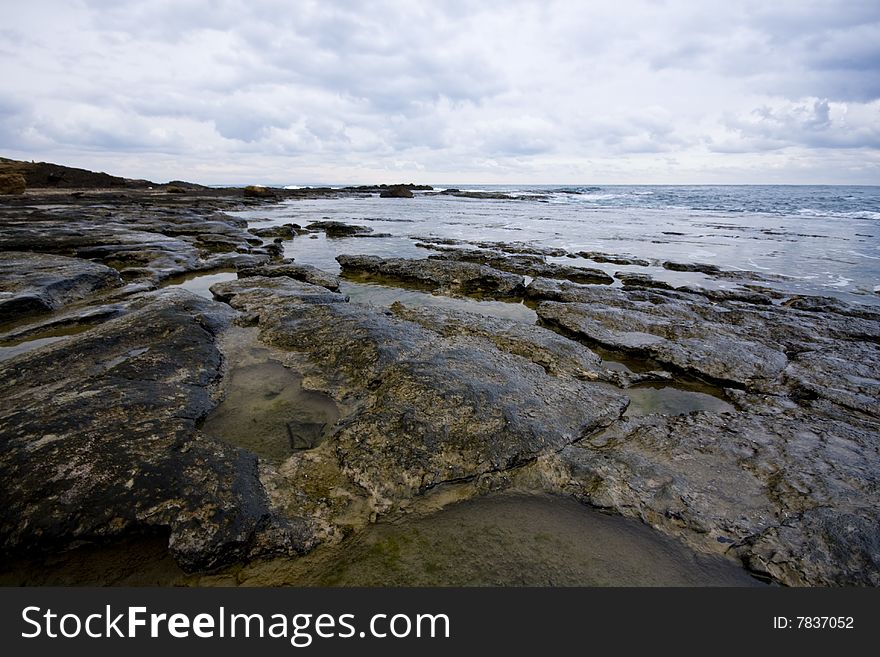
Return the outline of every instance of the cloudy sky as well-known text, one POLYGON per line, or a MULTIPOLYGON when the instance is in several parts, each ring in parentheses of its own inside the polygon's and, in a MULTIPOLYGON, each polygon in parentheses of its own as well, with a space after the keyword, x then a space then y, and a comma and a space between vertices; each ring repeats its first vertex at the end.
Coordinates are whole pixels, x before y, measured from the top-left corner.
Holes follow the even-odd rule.
POLYGON ((162 181, 177 178, 209 183, 423 182, 428 183, 880 183, 880 1, 785 0, 451 1, 146 0, 138 3, 117 0, 5 1, 0 31, 0 156, 51 161, 162 181))

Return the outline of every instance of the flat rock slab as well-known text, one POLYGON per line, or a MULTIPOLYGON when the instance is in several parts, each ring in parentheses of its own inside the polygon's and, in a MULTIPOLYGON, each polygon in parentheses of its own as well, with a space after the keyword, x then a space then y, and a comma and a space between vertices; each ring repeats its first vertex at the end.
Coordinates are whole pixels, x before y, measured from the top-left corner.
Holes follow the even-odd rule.
POLYGON ((369 493, 375 510, 386 511, 437 485, 508 469, 580 439, 619 418, 626 405, 626 398, 601 385, 551 375, 527 358, 499 350, 487 340, 459 335, 446 338, 414 322, 398 319, 383 311, 348 303, 309 303, 297 298, 304 291, 301 285, 271 299, 244 280, 223 283, 223 293, 233 307, 259 315, 262 340, 276 347, 305 354, 316 367, 324 369, 330 377, 343 373, 347 383, 338 386, 336 395, 357 394, 364 400, 361 410, 345 420, 324 443, 333 445, 343 471, 369 493))
POLYGON ((123 285, 119 275, 114 269, 83 259, 34 253, 5 251, 0 253, 0 324, 16 320, 31 314, 52 311, 100 291, 123 285))
POLYGON ((323 287, 335 292, 339 291, 340 280, 337 276, 321 270, 313 266, 295 263, 291 260, 287 260, 281 263, 260 265, 253 267, 247 267, 239 268, 238 273, 239 277, 261 276, 266 277, 274 277, 283 276, 323 287))
POLYGON ((584 284, 612 284, 613 278, 600 269, 578 267, 553 263, 547 263, 542 255, 522 254, 508 255, 503 253, 472 249, 460 249, 444 247, 442 255, 430 256, 430 259, 470 262, 489 266, 499 270, 534 278, 541 277, 555 279, 563 279, 584 284))
POLYGON ((525 280, 520 276, 475 263, 439 260, 404 259, 400 258, 384 259, 376 256, 341 255, 336 258, 344 272, 379 276, 429 288, 441 293, 471 295, 483 295, 501 298, 517 297, 523 293, 525 280))
POLYGON ((26 251, 75 257, 99 262, 120 272, 126 280, 145 279, 157 281, 188 272, 233 266, 241 260, 268 259, 272 254, 272 248, 261 246, 262 240, 245 230, 245 222, 225 214, 194 208, 154 207, 149 209, 128 199, 118 199, 108 203, 111 207, 82 203, 81 207, 72 206, 54 210, 0 209, 0 249, 7 251, 26 251))
POLYGON ((548 467, 562 490, 596 506, 639 518, 665 532, 682 538, 699 550, 735 554, 753 570, 790 585, 880 585, 880 534, 876 525, 880 460, 875 443, 877 425, 858 421, 845 422, 823 418, 820 410, 806 411, 788 402, 745 397, 739 400, 749 411, 723 415, 695 413, 686 416, 637 418, 621 422, 593 440, 562 450, 548 467))
POLYGON ((236 562, 267 547, 273 550, 305 551, 314 543, 308 521, 294 518, 283 521, 274 516, 259 480, 255 456, 201 436, 195 425, 215 404, 210 391, 221 374, 222 359, 214 338, 228 323, 233 313, 226 307, 183 292, 166 292, 126 315, 62 343, 9 361, 0 368, 0 475, 4 482, 0 511, 0 537, 4 554, 69 548, 80 542, 107 540, 133 532, 170 531, 169 548, 180 564, 187 569, 205 569, 236 562))

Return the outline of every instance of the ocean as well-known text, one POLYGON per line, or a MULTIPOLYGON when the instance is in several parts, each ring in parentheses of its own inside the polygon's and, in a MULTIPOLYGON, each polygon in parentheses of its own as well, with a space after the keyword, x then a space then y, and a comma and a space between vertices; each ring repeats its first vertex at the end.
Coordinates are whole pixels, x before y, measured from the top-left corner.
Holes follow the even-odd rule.
POLYGON ((322 234, 299 237, 287 245, 285 255, 332 272, 340 271, 334 257, 340 253, 373 254, 388 257, 426 257, 431 252, 417 245, 422 238, 512 243, 561 248, 571 254, 590 252, 632 256, 652 261, 649 267, 594 262, 587 258, 558 257, 547 260, 602 269, 613 275, 617 271, 641 272, 671 284, 724 288, 738 284, 698 273, 671 271, 661 267, 664 261, 713 264, 725 270, 758 272, 760 285, 792 294, 831 296, 854 303, 880 304, 880 186, 512 186, 458 186, 461 191, 504 195, 509 198, 470 198, 419 192, 411 199, 385 199, 374 196, 291 200, 238 213, 258 226, 331 220, 370 227, 384 237, 328 239, 322 234))

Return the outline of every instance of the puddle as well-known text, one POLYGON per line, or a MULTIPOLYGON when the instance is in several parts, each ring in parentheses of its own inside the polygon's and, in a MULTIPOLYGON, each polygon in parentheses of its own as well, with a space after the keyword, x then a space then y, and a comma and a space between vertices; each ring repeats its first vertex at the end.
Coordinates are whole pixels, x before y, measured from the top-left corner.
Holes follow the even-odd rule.
POLYGON ((0 362, 34 350, 40 347, 58 342, 70 336, 78 334, 94 328, 95 324, 84 323, 47 330, 31 335, 24 339, 7 341, 0 344, 0 362))
POLYGON ((22 354, 27 353, 40 347, 65 339, 65 336, 46 336, 48 337, 39 338, 22 342, 13 346, 0 346, 0 362, 22 354))
POLYGON ((537 315, 533 309, 522 303, 442 296, 415 289, 343 279, 339 290, 350 297, 351 302, 386 308, 398 301, 406 305, 421 307, 441 307, 447 309, 458 310, 532 324, 536 323, 537 315))
POLYGON ((300 559, 280 558, 234 566, 213 575, 185 575, 170 558, 160 537, 143 538, 102 547, 85 547, 48 559, 4 564, 0 585, 85 585, 312 586, 758 586, 763 585, 734 562, 718 556, 700 555, 637 521, 603 514, 568 498, 547 495, 495 494, 452 505, 429 516, 372 525, 335 546, 320 548, 300 559))
POLYGON ((660 384, 644 384, 628 388, 623 392, 632 400, 624 415, 626 417, 637 417, 652 414, 681 415, 696 411, 702 411, 718 413, 736 413, 735 407, 720 397, 704 391, 683 388, 660 384))
POLYGON ((281 461, 296 451, 316 447, 322 440, 326 432, 340 417, 334 400, 324 393, 302 389, 302 377, 272 358, 269 350, 253 346, 237 357, 229 372, 225 398, 207 417, 201 426, 204 432, 228 443, 242 447, 267 460, 281 461))
POLYGON ((225 270, 213 270, 210 272, 197 272, 170 278, 163 283, 161 287, 175 288, 179 288, 187 290, 207 299, 213 300, 213 296, 210 291, 210 287, 217 283, 229 281, 237 279, 237 274, 235 270, 223 269, 225 270))
POLYGON ((0 570, 0 586, 169 586, 182 583, 187 577, 168 552, 168 536, 158 535, 136 537, 118 540, 103 546, 87 546, 39 559, 31 559, 5 562, 0 570))
POLYGON ((754 585, 758 583, 736 564, 722 558, 698 555, 637 521, 606 515, 566 498, 544 495, 497 494, 449 506, 427 517, 373 525, 335 549, 331 558, 305 557, 289 573, 293 580, 276 579, 284 574, 275 562, 268 566, 255 565, 240 574, 250 584, 304 583, 309 585, 382 586, 492 585, 497 586, 651 586, 754 585))

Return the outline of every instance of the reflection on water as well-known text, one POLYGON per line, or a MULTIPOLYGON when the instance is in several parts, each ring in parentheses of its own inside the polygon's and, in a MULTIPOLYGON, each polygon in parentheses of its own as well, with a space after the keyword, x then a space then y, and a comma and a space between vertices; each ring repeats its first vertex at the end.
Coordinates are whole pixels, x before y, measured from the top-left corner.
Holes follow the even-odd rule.
POLYGON ((406 305, 424 307, 438 307, 450 310, 459 310, 534 324, 537 320, 537 313, 522 302, 507 302, 487 300, 479 300, 463 297, 449 297, 441 295, 434 295, 424 291, 384 285, 343 280, 339 290, 350 297, 351 302, 386 308, 398 301, 406 305))
POLYGON ((213 295, 210 291, 210 287, 217 283, 235 280, 237 277, 235 270, 224 269, 222 270, 213 270, 209 272, 198 272, 170 278, 164 283, 162 287, 185 289, 199 296, 209 299, 213 299, 213 295))
POLYGON ((319 445, 328 429, 337 421, 339 414, 334 401, 324 393, 303 389, 302 377, 270 357, 270 351, 257 347, 240 350, 230 368, 223 401, 208 415, 201 428, 206 434, 244 448, 268 460, 281 461, 297 450, 310 449, 319 445))
POLYGON ((93 328, 94 324, 86 322, 80 324, 68 325, 29 335, 24 339, 12 340, 0 343, 0 362, 22 354, 27 353, 40 347, 58 342, 70 336, 78 334, 93 328))
POLYGON ((694 390, 662 384, 647 384, 629 388, 624 393, 632 400, 625 413, 625 417, 635 417, 653 414, 679 415, 697 411, 702 411, 718 413, 736 413, 736 408, 718 396, 704 391, 694 390))
MULTIPOLYGON (((722 559, 699 556, 637 521, 605 515, 564 497, 497 494, 456 504, 427 517, 374 525, 321 560, 297 573, 310 584, 354 586, 411 585, 578 586, 651 586, 752 585, 756 582, 737 565, 722 559)), ((252 571, 259 581, 260 567, 252 571)))
POLYGON ((45 560, 4 564, 0 584, 63 585, 80 584, 155 585, 338 586, 480 586, 755 586, 761 584, 735 563, 720 557, 700 555, 637 521, 603 514, 567 498, 544 495, 495 494, 452 505, 429 516, 375 524, 343 541, 339 546, 319 548, 301 559, 277 558, 234 567, 213 575, 185 575, 169 557, 161 538, 132 540, 101 548, 88 547, 45 560))

